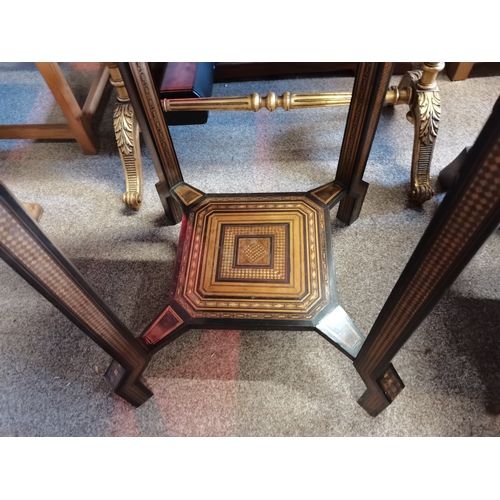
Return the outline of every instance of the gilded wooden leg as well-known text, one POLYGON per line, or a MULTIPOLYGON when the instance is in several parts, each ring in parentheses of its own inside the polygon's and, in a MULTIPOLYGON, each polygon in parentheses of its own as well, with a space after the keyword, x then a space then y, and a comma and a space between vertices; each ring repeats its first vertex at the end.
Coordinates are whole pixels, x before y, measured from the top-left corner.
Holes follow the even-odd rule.
POLYGON ((85 333, 109 354, 121 368, 121 377, 113 385, 116 393, 134 405, 139 405, 146 401, 152 394, 140 379, 150 360, 150 356, 146 350, 127 328, 107 306, 76 269, 55 247, 51 241, 46 237, 32 217, 24 210, 2 183, 0 183, 0 257, 85 333))
POLYGON ((123 202, 135 210, 139 210, 142 203, 142 160, 140 148, 139 127, 136 119, 134 115, 134 111, 130 102, 116 105, 114 112, 113 119, 114 130, 119 152, 122 160, 126 179, 126 191, 123 195, 123 202))
POLYGON ((466 158, 457 180, 453 184, 439 207, 375 322, 354 363, 355 367, 367 385, 367 391, 358 402, 372 415, 376 415, 391 403, 404 386, 390 364, 391 360, 437 303, 448 287, 452 284, 485 241, 496 229, 500 222, 500 99, 492 114, 466 158))
POLYGON ((134 210, 139 210, 142 203, 143 184, 142 179, 142 160, 140 148, 140 129, 132 106, 120 72, 116 63, 106 63, 110 72, 110 82, 117 89, 118 95, 118 103, 114 111, 113 120, 113 126, 120 156, 123 164, 126 181, 126 191, 123 195, 123 202, 134 210))
POLYGON ((406 117, 414 126, 414 141, 411 172, 411 199, 420 205, 435 195, 430 182, 430 169, 435 142, 437 136, 441 112, 441 102, 439 90, 436 81, 437 75, 444 67, 444 63, 423 63, 421 69, 410 71, 403 77, 398 87, 401 94, 407 96, 410 109, 406 117))

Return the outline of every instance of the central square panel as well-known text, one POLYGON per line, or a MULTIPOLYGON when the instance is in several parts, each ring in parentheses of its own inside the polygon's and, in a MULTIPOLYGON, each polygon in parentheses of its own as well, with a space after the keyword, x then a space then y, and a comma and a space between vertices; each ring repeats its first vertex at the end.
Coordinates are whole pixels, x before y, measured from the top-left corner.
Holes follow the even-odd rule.
POLYGON ((272 256, 272 238, 259 236, 254 237, 238 237, 236 241, 235 260, 235 266, 244 267, 248 266, 255 267, 270 267, 272 256))
POLYGON ((325 236, 325 214, 323 209, 305 196, 298 195, 275 199, 264 197, 208 197, 193 209, 186 221, 186 231, 180 264, 179 279, 175 288, 175 301, 193 317, 211 318, 224 317, 259 319, 273 318, 280 319, 310 319, 329 302, 330 292, 327 242, 325 236))
POLYGON ((289 224, 257 224, 222 225, 219 259, 217 267, 217 281, 236 280, 266 282, 270 281, 289 282, 290 268, 289 253, 289 224))

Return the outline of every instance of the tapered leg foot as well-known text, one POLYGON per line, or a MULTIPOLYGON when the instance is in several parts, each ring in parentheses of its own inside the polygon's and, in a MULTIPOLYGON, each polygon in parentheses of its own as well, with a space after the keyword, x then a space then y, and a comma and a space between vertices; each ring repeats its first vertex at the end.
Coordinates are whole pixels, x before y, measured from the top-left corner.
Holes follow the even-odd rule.
POLYGON ((360 181, 353 196, 347 196, 341 200, 337 214, 337 218, 342 222, 349 225, 356 221, 359 217, 369 184, 364 181, 360 181))
POLYGON ((385 372, 376 380, 370 377, 366 378, 367 389, 358 402, 371 416, 375 417, 391 404, 404 387, 404 384, 391 363, 385 372))
POLYGON ((366 390, 363 394, 358 400, 358 404, 371 416, 374 417, 378 416, 381 412, 389 406, 390 402, 379 388, 375 387, 366 390))
POLYGON ((134 406, 139 407, 149 399, 153 394, 151 390, 146 386, 142 379, 132 374, 128 375, 127 372, 117 361, 113 360, 105 374, 105 378, 112 387, 115 393, 134 406))

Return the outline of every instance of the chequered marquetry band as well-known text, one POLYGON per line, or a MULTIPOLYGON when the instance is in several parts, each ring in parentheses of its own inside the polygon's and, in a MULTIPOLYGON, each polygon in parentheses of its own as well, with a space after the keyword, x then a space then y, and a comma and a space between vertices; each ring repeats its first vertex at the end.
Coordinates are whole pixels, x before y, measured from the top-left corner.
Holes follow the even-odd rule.
POLYGON ((428 252, 428 257, 417 272, 407 288, 408 292, 403 295, 399 300, 373 344, 370 359, 363 367, 363 371, 369 372, 375 368, 383 355, 391 346, 412 317, 412 313, 419 309, 450 267, 454 264, 457 257, 483 221, 500 203, 500 138, 488 156, 486 161, 462 199, 458 202, 459 207, 451 215, 445 227, 428 252))
POLYGON ((123 355, 138 370, 143 367, 143 356, 135 350, 129 339, 125 338, 112 324, 109 320, 79 287, 65 271, 45 250, 7 209, 0 202, 0 245, 32 275, 57 297, 68 309, 101 338, 107 342, 111 348, 123 355))

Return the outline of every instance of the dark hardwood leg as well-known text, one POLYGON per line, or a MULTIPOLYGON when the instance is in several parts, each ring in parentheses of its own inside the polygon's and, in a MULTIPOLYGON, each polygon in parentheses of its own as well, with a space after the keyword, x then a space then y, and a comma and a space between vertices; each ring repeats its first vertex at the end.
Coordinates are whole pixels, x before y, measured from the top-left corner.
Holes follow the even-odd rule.
POLYGON ((85 333, 108 353, 121 367, 122 375, 114 381, 114 388, 117 393, 132 404, 137 406, 145 402, 152 394, 140 378, 150 359, 150 355, 126 327, 106 305, 72 264, 60 253, 43 233, 36 223, 23 209, 4 185, 0 182, 0 255, 8 264, 85 333))
POLYGON ((389 82, 393 68, 393 63, 359 63, 347 120, 346 127, 335 180, 347 188, 347 195, 340 203, 336 218, 349 225, 358 218, 366 193, 368 186, 362 179, 382 108, 384 104, 389 82))
POLYGON ((358 402, 371 416, 376 416, 391 404, 394 399, 401 391, 405 386, 391 363, 386 366, 386 367, 380 370, 380 375, 376 378, 365 378, 364 380, 367 386, 367 390, 362 395, 358 402))
POLYGON ((452 284, 481 246, 500 223, 500 99, 476 142, 469 152, 458 176, 438 209, 380 313, 373 327, 355 360, 354 365, 366 384, 368 390, 358 402, 372 415, 376 415, 391 403, 403 386, 390 364, 391 360, 437 303, 447 288, 452 284))
POLYGON ((447 190, 454 181, 458 176, 461 169, 466 159, 467 153, 470 147, 465 147, 462 151, 456 158, 440 171, 438 178, 440 184, 443 190, 447 190))
POLYGON ((182 220, 182 209, 179 204, 170 194, 170 189, 175 185, 183 181, 182 175, 169 131, 163 116, 163 111, 160 104, 148 63, 117 63, 143 136, 151 155, 159 180, 156 187, 166 215, 170 223, 176 224, 182 220))

